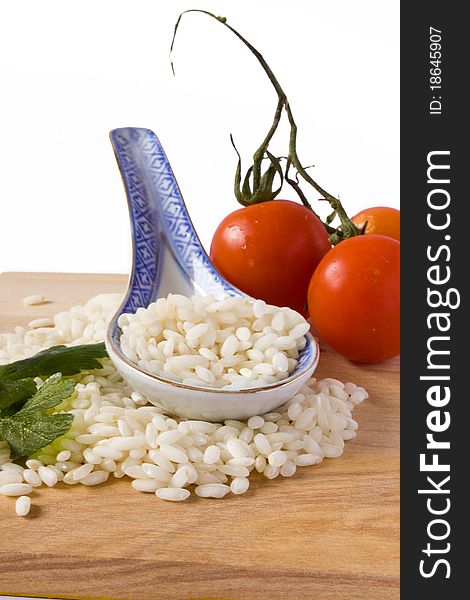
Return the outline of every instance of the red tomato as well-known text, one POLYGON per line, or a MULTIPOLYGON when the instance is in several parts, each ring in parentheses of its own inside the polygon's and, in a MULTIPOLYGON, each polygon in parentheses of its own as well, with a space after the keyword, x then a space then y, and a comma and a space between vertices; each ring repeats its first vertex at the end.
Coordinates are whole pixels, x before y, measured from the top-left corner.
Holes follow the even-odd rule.
POLYGON ((365 223, 367 222, 365 234, 378 234, 393 238, 400 241, 400 211, 392 207, 377 207, 367 208, 360 212, 351 219, 361 230, 365 223))
POLYGON ((399 354, 400 348, 400 243, 392 238, 379 235, 365 235, 348 239, 340 243, 326 255, 315 271, 309 287, 308 304, 312 323, 323 340, 335 350, 351 360, 372 363, 384 361, 399 354))
POLYGON ((220 273, 231 283, 253 297, 262 299, 271 304, 279 306, 288 306, 304 314, 306 306, 308 285, 313 272, 322 258, 331 248, 327 233, 321 221, 309 210, 301 204, 285 200, 274 200, 252 205, 235 211, 222 220, 213 237, 210 254, 212 261, 220 273))

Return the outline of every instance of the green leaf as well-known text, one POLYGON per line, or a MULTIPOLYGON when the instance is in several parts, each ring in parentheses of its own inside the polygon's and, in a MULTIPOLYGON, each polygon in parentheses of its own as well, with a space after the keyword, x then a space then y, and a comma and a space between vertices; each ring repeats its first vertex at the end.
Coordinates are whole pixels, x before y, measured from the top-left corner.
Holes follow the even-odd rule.
POLYGON ((284 178, 283 172, 280 163, 281 159, 274 156, 268 151, 266 151, 267 157, 271 163, 261 177, 258 189, 255 190, 250 200, 250 204, 258 203, 273 200, 281 190, 284 178), (273 185, 276 174, 278 174, 280 178, 280 185, 277 190, 273 191, 273 185))
POLYGON ((328 225, 332 223, 335 218, 337 214, 336 210, 334 210, 331 214, 327 216, 326 221, 328 225))
POLYGON ((35 393, 37 388, 35 381, 31 378, 24 379, 20 379, 12 381, 7 380, 7 381, 0 382, 0 411, 8 408, 17 403, 24 401, 35 393))
POLYGON ((284 176, 283 171, 281 165, 281 158, 273 155, 266 149, 266 153, 271 163, 270 167, 272 167, 272 176, 270 180, 270 185, 269 187, 272 191, 272 186, 276 172, 279 176, 280 180, 280 185, 276 190, 272 192, 274 199, 278 194, 282 188, 284 180, 284 176))
POLYGON ((0 366, 0 381, 11 380, 16 380, 28 377, 46 377, 58 372, 60 372, 65 376, 73 375, 78 373, 82 370, 102 369, 102 365, 98 359, 108 356, 103 342, 98 344, 90 344, 71 347, 67 347, 63 345, 52 347, 41 352, 32 357, 9 364, 0 366))
POLYGON ((233 147, 238 157, 237 165, 234 183, 234 191, 237 201, 244 205, 245 201, 243 194, 240 188, 241 184, 241 157, 236 146, 232 135, 230 133, 230 139, 233 147))
POLYGON ((61 373, 56 373, 47 379, 35 394, 28 400, 20 411, 14 417, 22 417, 27 414, 32 412, 51 408, 58 405, 64 400, 72 395, 75 387, 75 381, 63 379, 61 373))
POLYGON ((74 380, 63 379, 62 375, 73 375, 83 370, 101 369, 102 365, 98 359, 107 356, 105 347, 103 343, 71 347, 57 346, 45 350, 30 358, 6 365, 0 366, 0 439, 5 440, 10 444, 12 460, 24 456, 28 456, 39 450, 67 432, 74 418, 73 414, 46 414, 41 411, 55 407, 73 394, 75 386, 74 380), (32 377, 49 377, 38 391, 32 377))
POLYGON ((253 195, 250 185, 250 178, 252 174, 253 170, 253 166, 251 166, 246 172, 242 187, 242 195, 246 204, 249 205, 253 195))
POLYGON ((39 412, 21 414, 19 412, 14 416, 0 420, 0 436, 8 442, 11 450, 11 459, 15 460, 22 456, 29 456, 52 442, 58 437, 65 434, 69 429, 73 421, 74 415, 69 413, 59 414, 46 414, 39 412))

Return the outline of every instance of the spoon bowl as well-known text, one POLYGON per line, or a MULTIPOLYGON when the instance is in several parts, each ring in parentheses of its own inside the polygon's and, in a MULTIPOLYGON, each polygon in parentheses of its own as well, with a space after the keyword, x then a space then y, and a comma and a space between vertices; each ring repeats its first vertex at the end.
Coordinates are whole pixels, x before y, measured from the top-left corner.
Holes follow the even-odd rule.
POLYGON ((110 136, 126 191, 132 234, 133 264, 126 293, 121 305, 109 324, 105 340, 107 351, 116 368, 125 380, 154 404, 163 407, 167 412, 186 419, 199 419, 216 422, 228 419, 243 419, 273 411, 297 393, 314 372, 319 360, 319 346, 310 333, 306 335, 306 346, 300 351, 297 368, 289 377, 277 383, 248 389, 230 390, 191 386, 165 379, 147 372, 131 361, 123 354, 120 343, 122 331, 118 324, 119 316, 124 313, 133 313, 169 293, 179 293, 187 296, 212 294, 218 301, 230 297, 249 297, 226 281, 215 269, 204 250, 194 229, 168 160, 158 139, 151 130, 140 128, 113 129, 110 136))

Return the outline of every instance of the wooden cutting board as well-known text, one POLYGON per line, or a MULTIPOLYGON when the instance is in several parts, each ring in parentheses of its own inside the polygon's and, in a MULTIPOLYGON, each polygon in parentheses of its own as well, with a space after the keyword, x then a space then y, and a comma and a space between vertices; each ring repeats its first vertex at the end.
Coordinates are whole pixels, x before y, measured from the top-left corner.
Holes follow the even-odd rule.
MULTIPOLYGON (((320 466, 300 468, 294 478, 270 480, 256 476, 247 494, 214 501, 195 497, 184 503, 167 503, 133 490, 128 481, 114 479, 99 488, 60 485, 52 489, 39 489, 32 494, 33 508, 27 519, 15 516, 13 498, 0 497, 0 593, 65 598, 107 598, 185 600, 193 599, 380 600, 399 599, 399 360, 376 366, 355 366, 329 350, 323 351, 317 376, 350 380, 367 388, 371 397, 353 412, 359 424, 359 437, 348 443, 341 459, 326 459, 320 466)), ((0 331, 11 331, 16 324, 26 325, 33 318, 53 315, 98 293, 124 291, 125 276, 101 275, 5 273, 0 276, 0 331), (22 306, 21 298, 34 293, 44 294, 50 302, 39 306, 22 306)))

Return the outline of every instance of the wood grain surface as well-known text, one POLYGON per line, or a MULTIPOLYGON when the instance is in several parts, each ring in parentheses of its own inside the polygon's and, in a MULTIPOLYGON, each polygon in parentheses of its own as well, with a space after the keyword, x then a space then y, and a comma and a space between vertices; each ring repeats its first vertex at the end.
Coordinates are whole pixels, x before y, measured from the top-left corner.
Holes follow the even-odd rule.
MULTIPOLYGON (((60 484, 52 489, 38 489, 32 494, 33 508, 27 519, 15 516, 13 498, 0 497, 0 594, 40 596, 63 598, 108 598, 186 600, 192 599, 285 600, 314 600, 392 600, 399 599, 399 360, 375 366, 354 365, 327 349, 322 354, 317 373, 319 377, 332 376, 344 381, 350 380, 367 388, 371 397, 353 412, 359 424, 359 437, 348 443, 341 459, 327 459, 319 466, 301 468, 291 479, 254 477, 248 494, 213 501, 195 497, 184 503, 167 503, 150 494, 138 494, 126 480, 113 480, 98 488, 60 484)), ((25 325, 33 318, 55 314, 98 293, 124 290, 127 277, 115 275, 1 273, 0 278, 0 331, 11 331, 16 323, 25 325), (43 293, 50 302, 39 306, 23 306, 20 299, 32 293, 43 293)))

